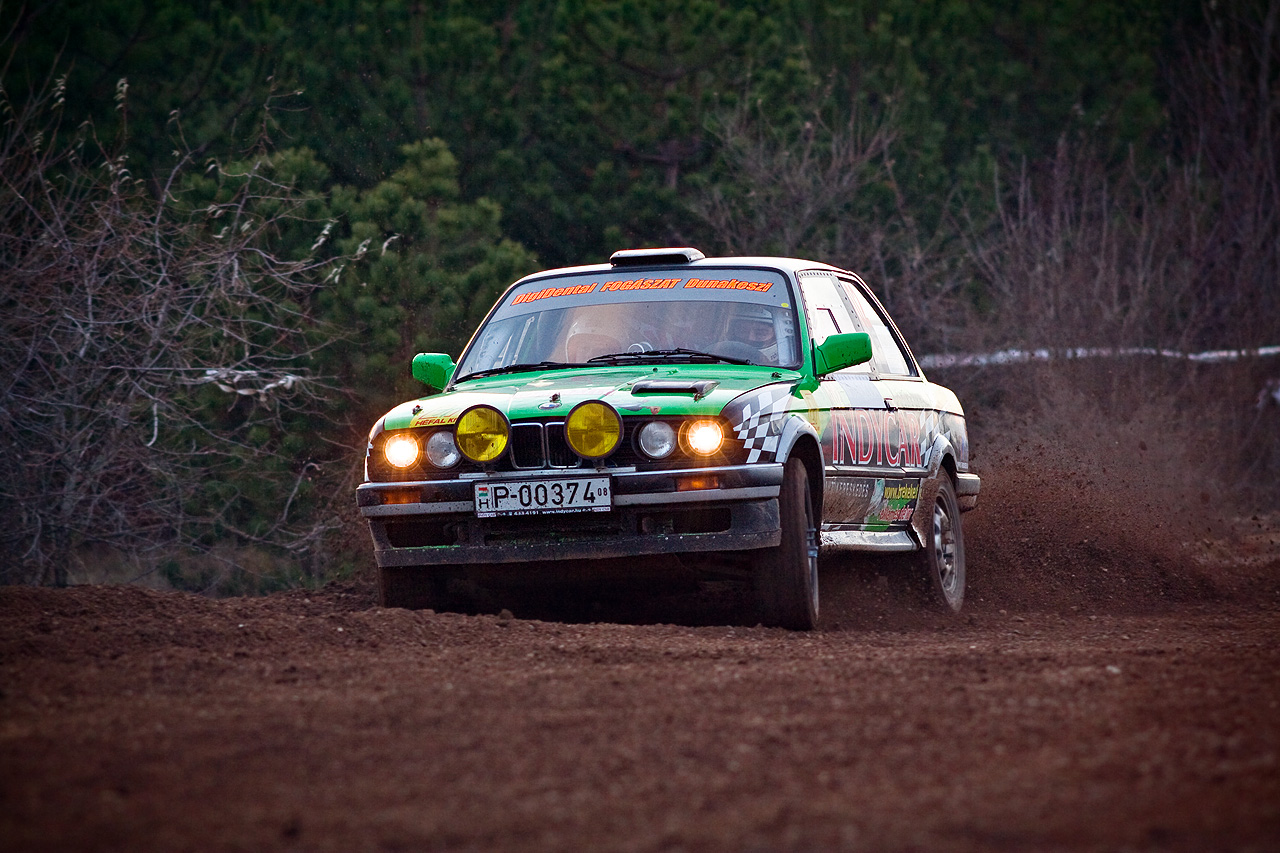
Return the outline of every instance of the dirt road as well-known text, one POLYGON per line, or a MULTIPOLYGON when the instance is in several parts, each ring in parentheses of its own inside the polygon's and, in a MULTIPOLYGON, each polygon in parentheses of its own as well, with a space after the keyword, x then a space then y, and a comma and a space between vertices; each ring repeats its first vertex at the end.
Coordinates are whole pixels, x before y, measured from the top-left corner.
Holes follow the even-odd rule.
POLYGON ((831 562, 824 567, 824 627, 810 634, 709 625, 722 603, 715 594, 587 608, 601 623, 387 610, 375 607, 368 584, 220 601, 134 588, 0 589, 0 848, 7 850, 861 850, 1274 850, 1280 848, 1280 572, 1275 520, 1251 519, 1190 544, 1130 536, 1128 523, 1098 531, 1097 517, 1063 520, 1063 508, 1000 502, 998 494, 970 523, 971 595, 961 617, 920 613, 876 566, 831 562), (999 522, 1017 513, 1017 537, 999 522))

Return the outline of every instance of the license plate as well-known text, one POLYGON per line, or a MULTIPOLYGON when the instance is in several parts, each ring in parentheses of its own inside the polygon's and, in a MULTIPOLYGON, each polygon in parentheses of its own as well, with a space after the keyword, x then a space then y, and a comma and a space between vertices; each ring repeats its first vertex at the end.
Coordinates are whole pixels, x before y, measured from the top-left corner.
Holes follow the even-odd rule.
POLYGON ((475 484, 475 509, 478 517, 491 517, 507 515, 526 515, 597 511, 608 511, 611 507, 611 483, 609 477, 598 477, 475 484))

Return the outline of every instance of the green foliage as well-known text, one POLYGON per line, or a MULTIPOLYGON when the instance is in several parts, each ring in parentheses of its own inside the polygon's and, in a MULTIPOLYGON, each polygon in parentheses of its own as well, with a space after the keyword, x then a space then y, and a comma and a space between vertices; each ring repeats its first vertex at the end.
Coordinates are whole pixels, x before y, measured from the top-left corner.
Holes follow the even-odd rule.
POLYGON ((415 352, 442 351, 458 355, 474 327, 508 284, 537 267, 535 257, 517 243, 501 238, 500 207, 484 198, 470 204, 459 201, 456 161, 442 141, 431 138, 402 147, 402 164, 385 180, 363 192, 339 187, 331 195, 328 216, 338 223, 336 246, 351 261, 335 269, 316 298, 316 309, 325 322, 345 333, 322 354, 320 363, 347 387, 363 389, 362 409, 369 413, 385 410, 394 401, 419 392, 408 369, 415 352))
POLYGON ((897 130, 892 181, 880 196, 880 215, 905 202, 913 219, 929 231, 948 214, 948 201, 976 199, 989 187, 993 163, 1049 158, 1064 132, 1102 139, 1108 156, 1125 157, 1131 146, 1152 159, 1166 119, 1158 75, 1177 27, 1198 15, 1196 0, 1065 0, 1025 2, 1006 0, 800 0, 725 4, 711 0, 533 0, 518 4, 479 0, 414 3, 403 0, 341 0, 337 2, 226 0, 193 8, 178 0, 70 0, 57 6, 0 8, 0 25, 14 17, 20 51, 5 77, 12 91, 45 74, 60 50, 70 67, 68 113, 105 122, 118 118, 111 96, 120 77, 130 81, 136 160, 154 166, 165 163, 176 126, 225 158, 248 132, 312 151, 336 182, 368 191, 397 170, 402 147, 426 138, 441 138, 458 159, 456 178, 463 199, 491 198, 503 207, 502 232, 553 265, 601 258, 617 247, 705 238, 705 229, 680 201, 716 168, 717 142, 707 129, 712 116, 747 99, 761 101, 775 126, 799 128, 817 112, 835 127, 855 108, 893 115, 897 130), (257 120, 259 105, 275 107, 266 121, 257 120))

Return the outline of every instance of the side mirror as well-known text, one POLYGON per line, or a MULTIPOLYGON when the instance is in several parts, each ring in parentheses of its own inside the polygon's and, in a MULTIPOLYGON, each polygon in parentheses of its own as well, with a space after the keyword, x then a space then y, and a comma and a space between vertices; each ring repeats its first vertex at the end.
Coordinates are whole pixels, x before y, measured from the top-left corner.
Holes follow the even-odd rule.
POLYGON ((815 372, 821 376, 849 367, 865 363, 872 358, 871 337, 866 333, 843 333, 828 336, 825 341, 815 349, 815 372))
POLYGON ((412 364, 412 373, 413 377, 427 386, 431 394, 443 389, 448 383, 454 372, 455 364, 449 355, 442 353, 420 353, 414 356, 412 364))

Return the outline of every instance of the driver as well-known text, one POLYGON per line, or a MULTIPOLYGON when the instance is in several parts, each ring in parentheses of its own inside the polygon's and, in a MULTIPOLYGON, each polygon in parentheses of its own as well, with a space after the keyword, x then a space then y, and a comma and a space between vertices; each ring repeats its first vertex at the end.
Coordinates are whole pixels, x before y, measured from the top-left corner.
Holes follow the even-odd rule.
POLYGON ((768 309, 761 307, 745 307, 731 318, 729 329, 730 339, 743 344, 759 353, 759 358, 751 359, 761 364, 776 364, 779 350, 773 318, 768 309))
POLYGON ((565 344, 567 362, 572 363, 584 363, 593 357, 620 352, 623 348, 620 340, 614 336, 619 326, 615 320, 597 306, 588 306, 571 325, 565 344))

